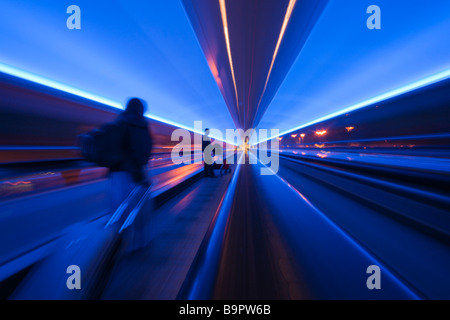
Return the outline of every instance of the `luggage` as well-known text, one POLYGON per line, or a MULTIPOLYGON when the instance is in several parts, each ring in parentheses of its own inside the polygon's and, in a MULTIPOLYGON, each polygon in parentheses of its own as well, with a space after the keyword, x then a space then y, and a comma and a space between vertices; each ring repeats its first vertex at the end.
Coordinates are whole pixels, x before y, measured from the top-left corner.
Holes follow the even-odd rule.
POLYGON ((226 173, 231 173, 231 169, 230 165, 227 162, 226 158, 224 158, 224 162, 221 169, 226 173))
POLYGON ((46 258, 33 265, 30 270, 9 298, 13 300, 66 300, 97 299, 104 284, 104 278, 108 273, 107 268, 120 244, 120 239, 115 228, 105 228, 98 220, 84 225, 82 223, 72 226, 65 235, 58 240, 46 258), (68 269, 73 266, 78 267, 80 277, 78 282, 81 286, 75 289, 70 286, 72 277, 68 269))
POLYGON ((229 164, 227 163, 226 159, 224 159, 223 164, 214 163, 213 165, 213 169, 216 170, 220 170, 220 175, 222 175, 227 173, 231 173, 231 169, 229 164))
POLYGON ((96 220, 77 223, 69 227, 63 235, 55 241, 54 245, 49 250, 45 258, 33 265, 9 298, 13 300, 92 300, 99 299, 112 270, 115 255, 119 253, 142 249, 149 243, 151 236, 148 229, 148 215, 151 187, 136 187, 127 197, 115 211, 112 216, 104 216, 96 220))

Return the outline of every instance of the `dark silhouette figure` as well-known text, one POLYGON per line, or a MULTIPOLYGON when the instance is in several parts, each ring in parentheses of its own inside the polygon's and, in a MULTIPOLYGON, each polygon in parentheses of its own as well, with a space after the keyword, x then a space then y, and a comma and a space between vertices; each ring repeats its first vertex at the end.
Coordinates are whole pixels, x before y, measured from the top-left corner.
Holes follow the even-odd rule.
MULTIPOLYGON (((144 102, 137 98, 133 98, 128 101, 126 109, 123 113, 121 113, 115 122, 122 130, 124 137, 122 146, 123 158, 122 162, 116 167, 110 168, 110 173, 112 185, 112 193, 115 209, 119 206, 136 186, 142 185, 146 188, 151 185, 146 168, 151 154, 152 140, 147 123, 144 117, 145 107, 144 102)), ((150 226, 151 200, 149 199, 144 207, 136 217, 132 225, 123 232, 122 239, 126 252, 129 252, 143 248, 148 244, 151 238, 150 226)))
POLYGON ((113 207, 117 208, 133 189, 136 185, 150 186, 150 181, 147 175, 146 167, 151 155, 152 141, 147 122, 143 115, 145 111, 145 105, 143 101, 137 98, 133 98, 128 101, 125 111, 121 113, 113 124, 117 129, 118 134, 116 138, 118 146, 117 152, 119 153, 118 157, 121 161, 117 165, 110 167, 110 178, 112 186, 112 195, 113 207))
MULTIPOLYGON (((144 102, 137 98, 133 98, 128 101, 126 108, 114 122, 107 123, 98 128, 80 136, 82 154, 87 160, 99 166, 109 168, 109 178, 111 190, 110 195, 112 213, 118 208, 133 190, 138 191, 132 195, 142 196, 147 193, 151 185, 150 180, 147 175, 147 165, 151 155, 152 140, 144 114, 146 107, 144 102)), ((133 223, 128 226, 122 236, 129 250, 134 250, 148 244, 150 238, 149 229, 150 200, 146 199, 145 206, 134 219, 133 223)))
POLYGON ((151 155, 152 141, 147 122, 144 117, 145 107, 144 102, 137 98, 131 98, 127 104, 126 110, 122 114, 121 113, 116 121, 118 126, 123 128, 124 138, 122 149, 123 153, 121 163, 115 167, 110 168, 111 172, 118 172, 122 171, 128 173, 134 183, 146 185, 149 185, 149 180, 145 169, 151 155))

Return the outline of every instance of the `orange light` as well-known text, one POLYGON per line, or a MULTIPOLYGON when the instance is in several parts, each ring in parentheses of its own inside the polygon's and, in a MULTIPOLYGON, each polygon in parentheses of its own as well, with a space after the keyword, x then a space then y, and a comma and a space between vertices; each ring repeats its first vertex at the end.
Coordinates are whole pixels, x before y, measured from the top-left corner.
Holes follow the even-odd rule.
POLYGON ((258 106, 260 105, 268 84, 277 55, 282 41, 288 24, 290 19, 297 0, 290 0, 289 3, 284 19, 280 33, 278 39, 272 59, 272 60, 266 80, 264 87, 263 92, 259 101, 258 106))
POLYGON ((211 58, 207 58, 207 61, 211 71, 221 91, 224 92, 224 90, 221 78, 220 77, 218 69, 213 59, 211 58))
POLYGON ((346 132, 349 132, 355 129, 353 126, 349 126, 351 127, 346 127, 344 128, 348 131, 346 132))
POLYGON ((7 181, 4 183, 12 186, 24 185, 28 185, 32 183, 31 181, 21 181, 13 182, 7 181))
POLYGON ((292 138, 296 138, 297 136, 297 134, 292 134, 291 136, 292 138))
POLYGON ((280 141, 284 138, 282 137, 281 137, 276 138, 280 141))
POLYGON ((326 134, 328 132, 325 130, 321 130, 323 131, 316 131, 316 135, 322 136, 326 134))
POLYGON ((236 82, 235 78, 234 69, 231 52, 230 40, 229 33, 227 18, 227 14, 226 9, 225 0, 219 0, 220 6, 221 16, 223 24, 224 30, 224 34, 226 42, 227 51, 232 75, 234 86, 236 97, 236 106, 239 111, 239 102, 236 82))
POLYGON ((319 153, 318 152, 317 156, 323 159, 323 158, 327 157, 327 154, 319 153))
POLYGON ((304 138, 305 136, 306 135, 302 133, 301 135, 300 133, 301 138, 304 138))

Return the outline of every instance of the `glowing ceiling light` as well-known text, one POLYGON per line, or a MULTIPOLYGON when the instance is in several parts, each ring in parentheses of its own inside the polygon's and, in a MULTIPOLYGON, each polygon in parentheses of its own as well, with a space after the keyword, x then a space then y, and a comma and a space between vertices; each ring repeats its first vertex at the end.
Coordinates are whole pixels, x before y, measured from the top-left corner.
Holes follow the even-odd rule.
POLYGON ((326 134, 328 132, 325 130, 321 130, 323 131, 316 131, 316 135, 322 136, 326 134))
POLYGON ((296 138, 297 136, 297 134, 292 134, 291 136, 292 138, 296 138))
POLYGON ((348 131, 346 132, 349 132, 355 129, 353 128, 355 127, 351 126, 350 127, 346 127, 344 128, 348 131))
POLYGON ((304 138, 305 136, 305 134, 303 133, 299 135, 301 136, 299 137, 304 138))
MULTIPOLYGON (((291 132, 299 130, 317 123, 322 122, 341 115, 346 114, 352 111, 375 104, 395 97, 427 86, 433 84, 446 80, 450 78, 450 69, 441 72, 396 89, 361 102, 350 106, 335 112, 319 118, 291 129, 281 132, 278 136, 285 135, 291 132)), ((276 138, 277 136, 273 136, 261 141, 256 142, 259 143, 276 138)))
POLYGON ((222 20, 224 29, 224 33, 225 37, 229 62, 232 75, 235 92, 236 98, 236 106, 239 111, 238 95, 236 82, 235 78, 233 62, 232 59, 230 42, 229 31, 228 26, 226 9, 225 0, 219 0, 221 15, 222 20))

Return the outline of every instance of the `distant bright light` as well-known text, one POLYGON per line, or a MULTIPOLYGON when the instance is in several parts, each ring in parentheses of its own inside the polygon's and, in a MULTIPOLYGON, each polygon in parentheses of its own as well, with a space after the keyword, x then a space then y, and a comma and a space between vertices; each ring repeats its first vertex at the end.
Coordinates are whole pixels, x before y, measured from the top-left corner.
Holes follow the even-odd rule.
MULTIPOLYGON (((118 109, 123 110, 124 106, 120 102, 109 99, 59 82, 24 70, 0 63, 0 72, 22 79, 48 87, 96 102, 118 109)), ((164 118, 148 113, 144 116, 146 117, 178 128, 181 128, 197 134, 203 135, 203 132, 194 129, 164 118)), ((236 146, 234 142, 227 141, 218 138, 211 135, 212 138, 236 146)))
POLYGON ((412 91, 446 80, 450 78, 450 69, 441 72, 423 79, 385 93, 361 102, 332 113, 296 127, 280 133, 278 136, 273 136, 266 139, 267 140, 259 141, 257 142, 259 143, 276 138, 276 137, 285 135, 291 132, 299 130, 304 128, 330 119, 356 110, 365 107, 369 106, 412 91))
POLYGON ((304 138, 305 136, 305 134, 303 133, 299 135, 302 137, 300 138, 304 138))
POLYGON ((321 130, 323 131, 316 131, 316 135, 322 136, 326 134, 328 132, 325 130, 321 130))
POLYGON ((350 127, 346 127, 344 128, 348 131, 346 132, 349 132, 355 129, 353 128, 355 127, 351 126, 350 127))
POLYGON ((296 138, 297 136, 297 134, 292 134, 291 136, 292 138, 296 138))

